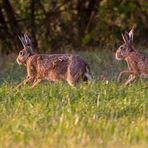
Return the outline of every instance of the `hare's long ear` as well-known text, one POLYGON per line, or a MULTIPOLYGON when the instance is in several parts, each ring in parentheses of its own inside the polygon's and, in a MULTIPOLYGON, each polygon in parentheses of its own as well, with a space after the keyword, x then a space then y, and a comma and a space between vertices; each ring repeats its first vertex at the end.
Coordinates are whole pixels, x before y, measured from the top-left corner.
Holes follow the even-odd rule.
POLYGON ((25 50, 26 50, 31 53, 33 52, 32 47, 31 41, 27 34, 25 32, 24 37, 20 37, 19 35, 19 39, 20 39, 23 46, 25 50))
POLYGON ((135 27, 134 25, 128 34, 129 34, 129 42, 132 43, 133 41, 134 31, 135 27))
POLYGON ((24 48, 26 47, 26 45, 25 38, 23 37, 18 36, 24 48))
POLYGON ((32 53, 33 52, 31 40, 28 36, 26 32, 24 35, 25 43, 25 47, 27 48, 25 48, 28 52, 32 53))
POLYGON ((127 43, 129 43, 129 35, 127 31, 125 31, 124 35, 123 33, 121 34, 124 42, 127 43))
POLYGON ((24 35, 26 46, 30 46, 31 48, 31 40, 28 36, 26 32, 24 35))

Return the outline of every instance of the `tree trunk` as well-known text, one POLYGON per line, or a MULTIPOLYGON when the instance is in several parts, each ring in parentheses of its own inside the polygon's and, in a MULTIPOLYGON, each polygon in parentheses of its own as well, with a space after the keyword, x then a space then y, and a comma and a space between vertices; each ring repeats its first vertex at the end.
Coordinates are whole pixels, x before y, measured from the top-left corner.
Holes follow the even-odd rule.
POLYGON ((38 45, 36 37, 36 30, 35 17, 35 0, 32 0, 31 3, 30 7, 31 11, 31 20, 30 18, 31 24, 31 37, 33 40, 33 45, 35 49, 38 49, 38 45))
MULTIPOLYGON (((10 2, 8 1, 10 0, 2 0, 3 4, 3 7, 7 15, 8 21, 10 28, 11 32, 10 32, 12 37, 11 40, 13 43, 11 44, 17 45, 18 43, 18 37, 17 36, 20 32, 20 31, 17 21, 15 17, 15 14, 10 2)), ((17 49, 19 48, 15 48, 15 50, 17 49)), ((15 47, 14 45, 13 47, 15 47)))
POLYGON ((0 33, 1 47, 0 46, 1 50, 0 48, 1 52, 1 53, 5 53, 9 52, 5 49, 8 49, 4 46, 8 45, 8 40, 12 39, 11 38, 10 34, 9 33, 7 25, 3 15, 1 7, 0 8, 0 31, 1 29, 0 33))
POLYGON ((78 19, 78 21, 79 33, 82 38, 84 36, 86 32, 88 32, 93 19, 96 14, 97 10, 97 6, 99 5, 100 0, 87 0, 89 1, 83 0, 78 0, 77 6, 78 16, 79 21, 78 19))

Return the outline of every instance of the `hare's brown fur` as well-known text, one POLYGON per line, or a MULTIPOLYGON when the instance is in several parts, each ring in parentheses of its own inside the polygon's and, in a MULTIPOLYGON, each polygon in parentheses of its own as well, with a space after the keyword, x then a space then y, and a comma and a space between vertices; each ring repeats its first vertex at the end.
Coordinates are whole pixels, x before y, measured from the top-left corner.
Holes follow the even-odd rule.
POLYGON ((119 47, 116 52, 116 59, 121 60, 125 60, 128 66, 128 69, 121 72, 120 73, 118 77, 118 81, 120 81, 123 74, 127 73, 128 75, 129 73, 129 77, 128 79, 125 83, 125 85, 127 85, 131 83, 133 81, 138 77, 148 78, 148 55, 141 53, 136 50, 132 44, 133 38, 133 30, 134 32, 133 28, 128 34, 126 31, 124 35, 122 35, 124 42, 124 44, 119 47))
MULTIPOLYGON (((17 86, 17 88, 24 84, 28 82, 32 82, 33 83, 32 87, 36 86, 39 82, 43 80, 54 81, 64 80, 68 82, 70 85, 74 85, 78 83, 80 80, 81 79, 85 81, 89 80, 92 78, 89 66, 84 60, 77 55, 69 54, 44 54, 36 54, 32 52, 32 48, 29 42, 29 46, 25 43, 27 42, 21 40, 24 46, 24 49, 21 50, 19 56, 18 54, 17 60, 18 64, 22 64, 26 65, 27 72, 27 76, 25 80, 17 86)), ((25 34, 23 39, 25 40, 25 34)), ((26 41, 28 37, 29 36, 27 36, 26 41)))

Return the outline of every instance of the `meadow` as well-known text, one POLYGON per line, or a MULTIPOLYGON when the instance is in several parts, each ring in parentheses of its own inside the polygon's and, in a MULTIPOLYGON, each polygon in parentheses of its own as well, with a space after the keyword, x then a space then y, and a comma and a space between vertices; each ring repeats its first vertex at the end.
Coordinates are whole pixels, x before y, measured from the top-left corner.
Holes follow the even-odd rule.
POLYGON ((15 59, 17 55, 0 56, 0 148, 10 147, 13 148, 21 147, 42 148, 50 147, 59 148, 73 148, 77 147, 79 148, 83 147, 88 148, 104 148, 108 147, 112 148, 133 147, 138 148, 136 147, 144 148, 148 147, 148 79, 139 79, 127 87, 123 87, 122 83, 117 83, 116 79, 119 72, 127 67, 124 62, 116 61, 113 55, 110 51, 97 52, 86 52, 88 51, 79 53, 90 65, 94 76, 94 80, 88 84, 82 83, 75 87, 70 87, 66 82, 58 82, 54 83, 44 82, 40 84, 32 90, 30 90, 28 85, 24 86, 20 89, 16 91, 14 88, 25 76, 25 68, 18 65, 15 59))

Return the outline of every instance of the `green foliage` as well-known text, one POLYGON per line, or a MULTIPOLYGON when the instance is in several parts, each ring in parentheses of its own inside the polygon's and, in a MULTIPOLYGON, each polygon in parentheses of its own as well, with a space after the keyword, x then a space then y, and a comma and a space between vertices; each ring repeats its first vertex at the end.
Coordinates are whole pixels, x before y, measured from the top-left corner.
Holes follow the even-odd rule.
POLYGON ((17 65, 13 56, 11 58, 1 57, 0 66, 1 67, 0 76, 0 142, 3 147, 61 147, 147 147, 148 145, 148 100, 148 96, 147 79, 139 79, 131 85, 126 88, 116 82, 116 77, 120 70, 125 68, 125 65, 120 62, 115 61, 114 59, 108 51, 103 52, 83 52, 79 54, 88 61, 94 74, 94 81, 88 84, 81 83, 75 88, 70 87, 67 83, 58 82, 56 83, 51 83, 47 82, 40 84, 32 90, 29 90, 29 86, 23 86, 20 90, 16 91, 14 88, 16 84, 22 80, 25 75, 25 70, 17 65), (6 61, 7 58, 7 62, 2 62, 3 60, 6 61))
POLYGON ((86 34, 82 41, 84 45, 86 45, 90 43, 91 39, 91 35, 90 34, 86 34))

